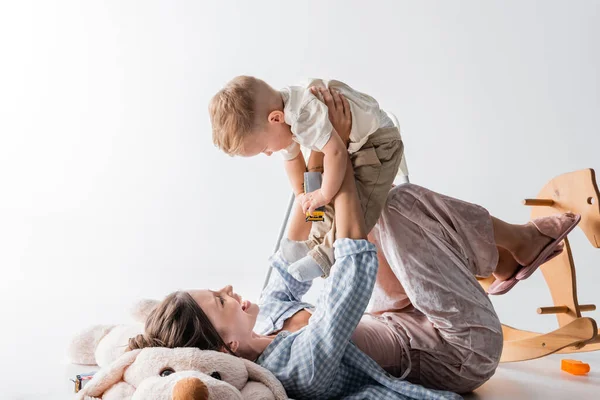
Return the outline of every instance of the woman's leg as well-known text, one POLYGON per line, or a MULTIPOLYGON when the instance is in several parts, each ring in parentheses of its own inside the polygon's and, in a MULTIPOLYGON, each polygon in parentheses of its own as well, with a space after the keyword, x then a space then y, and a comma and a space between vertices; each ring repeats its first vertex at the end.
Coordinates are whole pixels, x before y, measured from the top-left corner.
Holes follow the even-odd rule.
POLYGON ((410 301, 407 296, 405 291, 389 264, 382 251, 380 245, 377 240, 377 233, 378 225, 368 234, 368 240, 376 245, 378 249, 377 256, 379 264, 376 280, 369 305, 366 311, 371 314, 381 314, 385 312, 396 312, 410 306, 410 301))
MULTIPOLYGON (((502 349, 502 335, 500 322, 490 302, 474 276, 486 277, 494 274, 498 279, 511 277, 520 264, 531 262, 552 239, 540 233, 533 224, 512 225, 493 217, 482 207, 435 193, 419 186, 406 184, 392 190, 375 234, 384 255, 415 309, 423 313, 387 313, 383 315, 395 322, 409 339, 413 373, 409 377, 427 386, 461 392, 475 389, 494 374, 502 349)), ((553 221, 558 226, 568 223, 573 217, 562 215, 553 221)))

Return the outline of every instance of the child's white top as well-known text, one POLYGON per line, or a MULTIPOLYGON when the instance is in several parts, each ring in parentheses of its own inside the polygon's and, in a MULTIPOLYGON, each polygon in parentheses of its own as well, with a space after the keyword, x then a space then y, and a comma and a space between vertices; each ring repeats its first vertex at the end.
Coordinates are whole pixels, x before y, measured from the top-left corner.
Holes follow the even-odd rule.
POLYGON ((287 148, 281 151, 283 158, 290 161, 300 153, 300 146, 313 150, 321 151, 330 138, 333 127, 329 119, 327 106, 317 97, 310 92, 309 88, 314 86, 319 87, 327 87, 338 91, 345 96, 350 105, 352 116, 352 126, 350 136, 349 152, 353 153, 359 150, 365 143, 370 135, 380 128, 392 127, 393 123, 381 109, 375 99, 367 95, 357 91, 342 82, 333 80, 311 79, 301 84, 283 88, 280 92, 284 102, 284 108, 285 122, 291 126, 294 142, 287 148))

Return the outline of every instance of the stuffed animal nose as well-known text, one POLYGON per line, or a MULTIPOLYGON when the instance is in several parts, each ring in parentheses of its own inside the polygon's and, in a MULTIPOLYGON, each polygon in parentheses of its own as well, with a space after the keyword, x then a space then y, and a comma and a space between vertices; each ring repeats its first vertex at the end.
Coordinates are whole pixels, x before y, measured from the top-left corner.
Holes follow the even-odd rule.
POLYGON ((209 400, 209 392, 207 387, 199 378, 193 377, 188 377, 182 379, 175 384, 172 391, 172 400, 209 400))

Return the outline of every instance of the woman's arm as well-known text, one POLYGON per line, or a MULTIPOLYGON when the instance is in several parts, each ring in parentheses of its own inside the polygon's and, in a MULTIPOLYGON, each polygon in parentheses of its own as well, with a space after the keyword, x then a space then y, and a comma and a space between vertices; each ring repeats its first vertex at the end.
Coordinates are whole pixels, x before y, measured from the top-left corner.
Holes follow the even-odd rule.
POLYGON ((294 339, 294 343, 286 361, 289 369, 301 373, 297 378, 302 385, 328 385, 334 380, 337 372, 336 366, 340 363, 354 331, 366 309, 374 286, 378 265, 375 246, 367 241, 363 215, 357 193, 352 166, 348 161, 347 169, 342 186, 334 199, 335 216, 337 231, 337 239, 335 243, 335 255, 336 261, 332 268, 332 275, 326 280, 315 310, 308 324, 294 339))
MULTIPOLYGON (((367 232, 365 226, 364 217, 358 196, 353 168, 346 150, 346 160, 347 166, 344 180, 334 204, 336 224, 336 238, 366 239, 367 232)), ((334 110, 334 115, 340 126, 342 134, 341 139, 347 148, 351 128, 351 114, 350 107, 345 97, 334 91, 333 94, 327 89, 322 89, 323 98, 330 111, 334 110)), ((331 122, 335 127, 335 122, 331 122)))
MULTIPOLYGON (((296 384, 307 387, 331 384, 346 348, 350 343, 350 339, 367 306, 374 284, 378 266, 375 247, 367 241, 362 210, 358 198, 352 167, 346 154, 347 165, 342 185, 334 199, 338 239, 335 243, 336 261, 321 293, 317 307, 306 327, 284 341, 288 343, 259 363, 273 371, 278 371, 277 375, 281 378, 288 378, 296 384)), ((343 106, 336 109, 330 97, 329 111, 331 115, 345 118, 348 132, 351 125, 351 115, 348 107, 344 112, 343 106)), ((288 281, 290 275, 280 270, 276 281, 286 287, 296 287, 296 282, 288 281)))
MULTIPOLYGON (((320 93, 324 103, 328 108, 328 115, 333 127, 343 141, 345 147, 347 148, 348 146, 352 125, 352 120, 351 109, 347 99, 342 94, 335 90, 332 91, 324 87, 311 87, 310 90, 312 94, 318 97, 318 93, 320 93)), ((310 159, 309 161, 309 169, 310 167, 310 159)))
MULTIPOLYGON (((329 89, 320 87, 311 87, 310 89, 314 96, 318 96, 319 91, 328 109, 328 117, 333 126, 345 145, 347 149, 352 126, 352 118, 349 104, 346 98, 340 93, 336 91, 331 92, 329 89)), ((310 154, 307 166, 308 171, 312 171, 323 172, 323 152, 314 151, 310 154)))
MULTIPOLYGON (((284 260, 280 253, 271 257, 271 266, 277 270, 270 282, 261 295, 261 314, 268 315, 270 320, 275 323, 275 330, 281 329, 284 319, 292 315, 299 310, 311 306, 301 301, 303 296, 311 286, 312 282, 300 282, 293 278, 287 271, 288 262, 296 260, 284 260)), ((329 118, 333 126, 347 141, 350 133, 352 121, 350 109, 346 99, 338 93, 334 92, 333 96, 329 91, 322 96, 329 110, 329 118)), ((339 208, 339 215, 356 222, 362 220, 362 215, 356 192, 352 166, 348 165, 346 173, 348 178, 335 199, 334 206, 339 208)), ((295 241, 302 241, 307 239, 311 223, 305 222, 303 213, 299 212, 297 206, 288 231, 288 239, 295 241)), ((309 168, 317 168, 322 165, 322 153, 313 151, 309 159, 309 168)), ((350 221, 342 223, 342 230, 358 237, 363 237, 350 221)), ((350 275, 345 276, 351 280, 355 280, 350 275)), ((327 281, 333 281, 332 276, 327 281)), ((358 305, 359 309, 365 307, 358 305)), ((361 278, 357 279, 362 282, 361 278)), ((362 315, 362 311, 358 313, 362 315)))
POLYGON ((348 238, 357 240, 362 239, 367 239, 367 234, 365 224, 364 217, 358 196, 354 175, 354 171, 348 155, 346 153, 346 160, 347 166, 343 183, 338 193, 335 197, 334 202, 336 230, 336 239, 348 238))
POLYGON ((284 161, 284 166, 294 193, 296 197, 303 192, 303 185, 304 173, 306 170, 306 164, 302 153, 300 152, 296 157, 290 160, 284 161))
POLYGON ((342 184, 346 170, 346 166, 347 150, 343 142, 340 137, 334 129, 331 133, 329 140, 322 149, 324 156, 323 162, 324 164, 324 170, 323 174, 322 187, 314 193, 313 202, 309 208, 309 212, 313 212, 316 208, 328 204, 339 190, 342 184))
MULTIPOLYGON (((344 154, 347 154, 347 148, 352 126, 352 117, 349 103, 343 95, 336 91, 331 92, 328 88, 313 87, 309 90, 316 96, 320 93, 323 100, 328 109, 329 119, 333 126, 334 130, 328 144, 332 143, 333 136, 338 133, 337 137, 341 139, 344 149, 344 154)), ((308 170, 323 172, 325 161, 325 154, 322 152, 311 152, 308 162, 308 170)), ((307 199, 303 199, 303 211, 312 211, 322 205, 321 203, 326 200, 324 195, 318 191, 307 199)), ((327 173, 327 168, 325 171, 323 181, 323 187, 325 187, 325 181, 327 173)), ((342 179, 345 171, 337 175, 342 179)))
MULTIPOLYGON (((345 161, 349 163, 344 174, 349 178, 344 180, 345 185, 341 189, 335 199, 336 215, 347 216, 346 221, 335 223, 342 224, 342 237, 351 237, 346 235, 350 228, 359 236, 357 229, 360 220, 364 229, 364 222, 356 190, 352 167, 347 156, 345 161), (355 216, 347 215, 354 212, 355 216)), ((271 298, 281 301, 299 301, 311 286, 310 282, 299 282, 287 273, 287 269, 280 258, 272 257, 272 266, 278 271, 274 284, 267 287, 261 297, 266 301, 271 298)), ((348 142, 352 124, 352 119, 349 105, 345 97, 337 92, 332 93, 327 89, 322 88, 321 93, 328 110, 329 118, 334 128, 340 133, 346 144, 348 142)), ((307 240, 311 224, 305 221, 304 213, 295 205, 287 236, 290 241, 302 241, 307 240)), ((309 170, 317 170, 322 167, 323 153, 314 151, 309 155, 309 170)), ((294 177, 300 173, 301 168, 306 168, 301 153, 298 157, 302 159, 302 165, 298 164, 298 168, 295 172, 294 177)), ((310 88, 314 93, 318 88, 310 88)), ((298 192, 294 190, 296 197, 298 192)), ((292 173, 290 168, 288 174, 292 173)), ((303 182, 299 182, 300 187, 303 182)), ((292 262, 296 260, 288 260, 292 262)))
MULTIPOLYGON (((328 115, 330 121, 344 143, 347 148, 352 125, 352 118, 348 101, 343 95, 336 91, 332 92, 325 88, 319 88, 313 87, 309 90, 315 95, 320 91, 325 104, 328 108, 328 115)), ((290 226, 288 230, 288 239, 295 241, 303 241, 308 239, 312 223, 306 221, 304 212, 301 205, 294 205, 294 210, 290 222, 290 226)), ((307 166, 308 171, 319 172, 323 172, 323 163, 324 153, 317 151, 311 151, 308 161, 307 166)), ((298 193, 294 192, 297 198, 298 200, 298 193)))

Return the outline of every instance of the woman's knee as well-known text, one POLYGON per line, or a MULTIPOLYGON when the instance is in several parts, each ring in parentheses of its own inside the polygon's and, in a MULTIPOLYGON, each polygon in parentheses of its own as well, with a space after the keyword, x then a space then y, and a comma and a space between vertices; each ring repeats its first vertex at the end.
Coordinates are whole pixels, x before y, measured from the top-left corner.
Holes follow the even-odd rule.
POLYGON ((477 344, 471 349, 471 353, 463 363, 462 369, 465 374, 473 377, 474 382, 479 381, 481 385, 490 378, 495 372, 499 364, 503 347, 503 336, 499 321, 498 324, 492 323, 484 329, 479 329, 475 335, 477 344))
POLYGON ((398 213, 408 217, 416 211, 420 213, 426 212, 426 209, 431 208, 430 203, 436 203, 438 199, 434 199, 435 196, 439 196, 437 193, 418 185, 410 183, 406 183, 394 187, 389 193, 384 211, 390 213, 398 213), (420 202, 424 205, 415 208, 415 204, 420 202))
POLYGON ((419 196, 415 195, 420 192, 421 187, 415 184, 411 183, 404 183, 393 187, 389 192, 388 197, 388 202, 391 199, 395 199, 400 202, 406 202, 406 200, 414 199, 419 196))
POLYGON ((419 186, 410 183, 406 183, 401 185, 396 186, 388 193, 386 201, 381 214, 384 218, 388 218, 399 215, 405 216, 412 208, 419 197, 419 186))

